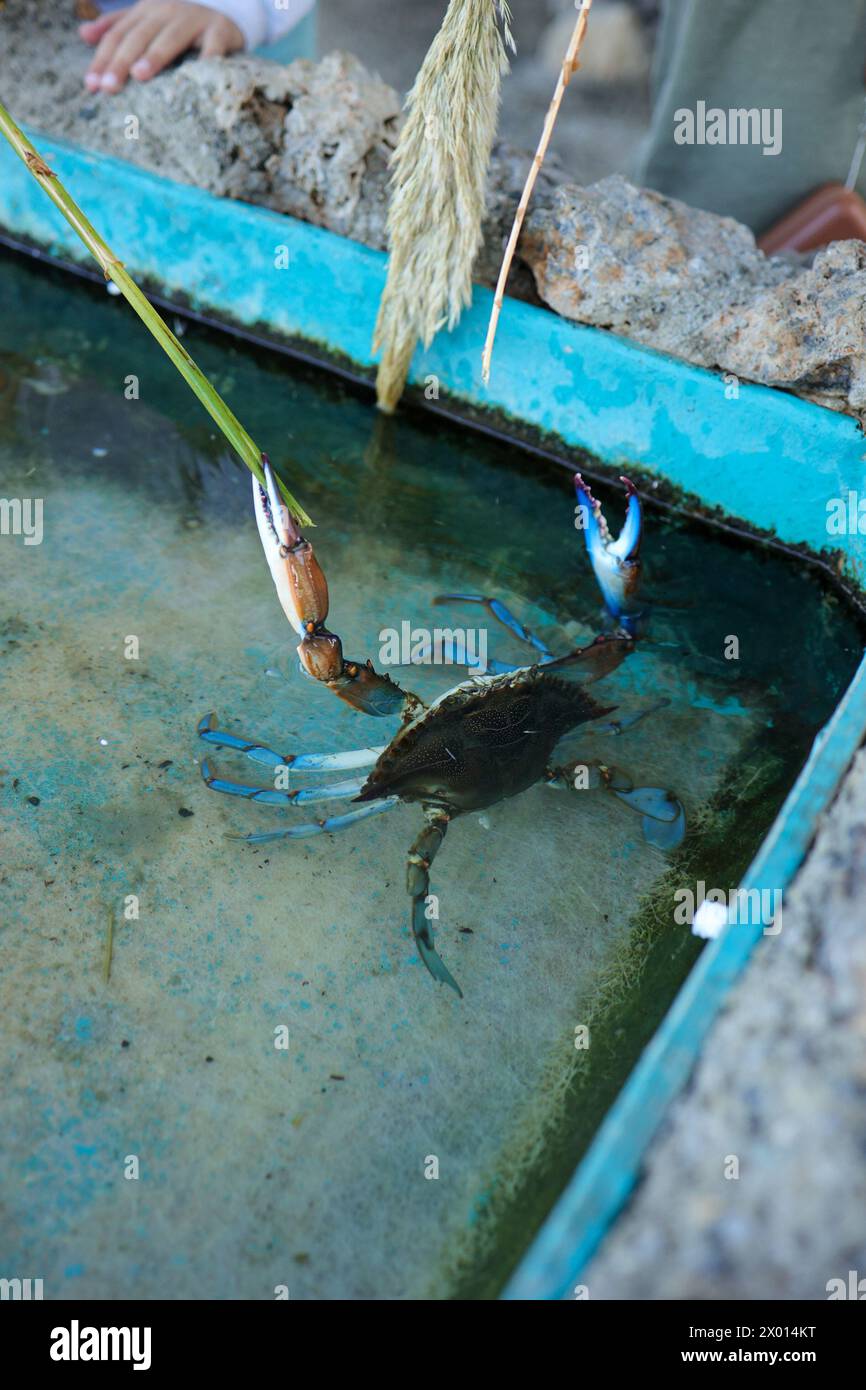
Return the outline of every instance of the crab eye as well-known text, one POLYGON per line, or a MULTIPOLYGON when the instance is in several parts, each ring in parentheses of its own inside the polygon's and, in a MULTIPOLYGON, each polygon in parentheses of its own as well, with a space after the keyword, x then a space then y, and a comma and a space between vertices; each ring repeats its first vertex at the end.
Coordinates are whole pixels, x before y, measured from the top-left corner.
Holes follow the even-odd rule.
POLYGON ((349 664, 346 669, 348 674, 351 678, 355 678, 358 673, 358 669, 357 665, 353 664, 349 664))

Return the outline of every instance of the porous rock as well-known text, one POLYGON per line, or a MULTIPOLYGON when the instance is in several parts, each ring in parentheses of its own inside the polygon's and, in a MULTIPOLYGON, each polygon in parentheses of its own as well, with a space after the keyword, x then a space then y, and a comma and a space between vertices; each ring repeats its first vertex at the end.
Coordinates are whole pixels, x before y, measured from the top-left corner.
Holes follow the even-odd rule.
POLYGON ((563 316, 609 329, 674 354, 705 362, 700 346, 702 329, 715 307, 748 302, 760 290, 792 275, 791 267, 779 260, 769 260, 757 251, 751 231, 736 221, 690 207, 650 191, 636 188, 621 176, 611 176, 585 189, 568 184, 555 189, 550 199, 535 204, 529 214, 520 250, 533 272, 541 298, 563 316))
POLYGON ((858 241, 836 242, 816 255, 811 266, 788 259, 766 257, 756 246, 752 232, 740 223, 634 186, 620 176, 611 176, 585 189, 566 183, 538 201, 530 212, 519 251, 532 271, 541 300, 563 316, 612 331, 692 363, 787 390, 863 420, 866 409, 866 247, 858 241))

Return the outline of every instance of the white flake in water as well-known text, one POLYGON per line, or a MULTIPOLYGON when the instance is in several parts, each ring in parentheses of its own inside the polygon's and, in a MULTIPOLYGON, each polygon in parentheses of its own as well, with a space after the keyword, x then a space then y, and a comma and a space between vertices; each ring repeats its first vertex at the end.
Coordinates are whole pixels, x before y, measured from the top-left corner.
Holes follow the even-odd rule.
POLYGON ((113 296, 119 296, 122 292, 120 288, 113 280, 109 280, 106 285, 107 293, 113 296))
POLYGON ((481 813, 478 817, 478 822, 480 826, 486 830, 490 830, 490 820, 486 813, 481 813))
POLYGON ((705 939, 713 939, 717 937, 728 923, 728 908, 726 904, 714 901, 704 900, 699 906, 694 915, 692 926, 692 934, 705 939))
POLYGON ((92 449, 92 456, 99 458, 106 457, 108 453, 108 449, 101 447, 96 447, 92 449))
POLYGON ((100 745, 105 747, 108 746, 108 740, 101 736, 98 741, 100 745))

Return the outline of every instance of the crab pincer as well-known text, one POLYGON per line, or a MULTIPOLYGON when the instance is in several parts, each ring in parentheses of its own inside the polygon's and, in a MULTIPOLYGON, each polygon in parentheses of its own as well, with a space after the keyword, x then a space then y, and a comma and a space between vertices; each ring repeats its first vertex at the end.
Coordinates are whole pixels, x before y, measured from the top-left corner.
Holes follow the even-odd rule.
POLYGON ((281 605, 287 618, 301 639, 297 649, 302 670, 310 677, 325 684, 335 694, 355 708, 369 715, 383 717, 405 711, 409 697, 390 678, 375 671, 371 663, 344 659, 340 638, 325 627, 329 606, 328 585, 311 544, 301 533, 297 520, 282 503, 274 474, 267 456, 262 455, 265 487, 254 476, 252 484, 255 513, 259 534, 281 605))
POLYGON ((642 514, 639 496, 635 487, 627 477, 621 477, 627 496, 626 520, 619 535, 614 541, 600 505, 579 472, 574 479, 577 497, 586 514, 585 536, 588 555, 608 613, 621 629, 633 637, 639 634, 646 608, 637 602, 641 573, 640 548, 642 537, 642 514))

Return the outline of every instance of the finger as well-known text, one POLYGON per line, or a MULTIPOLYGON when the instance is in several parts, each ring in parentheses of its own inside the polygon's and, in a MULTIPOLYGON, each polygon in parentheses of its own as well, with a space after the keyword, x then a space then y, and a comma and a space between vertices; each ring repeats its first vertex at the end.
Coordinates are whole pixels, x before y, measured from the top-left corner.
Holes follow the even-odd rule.
POLYGON ((147 80, 161 71, 176 58, 192 46, 198 36, 201 21, 194 14, 177 18, 167 25, 150 43, 142 56, 133 64, 132 75, 138 80, 147 80))
POLYGON ((82 23, 79 27, 79 35, 87 43, 94 44, 123 16, 129 12, 125 9, 108 13, 95 20, 82 23))
POLYGON ((124 85, 131 70, 160 31, 163 21, 158 14, 144 14, 122 37, 115 50, 101 79, 101 85, 104 90, 119 91, 124 85))
POLYGON ((102 38, 90 63, 88 71, 85 76, 85 83, 91 91, 100 90, 102 83, 102 77, 109 65, 112 57, 124 35, 135 21, 130 19, 128 11, 126 16, 120 19, 102 38))
POLYGON ((221 18, 208 24, 200 40, 200 55, 204 58, 219 56, 235 51, 243 46, 244 38, 234 22, 221 18))

